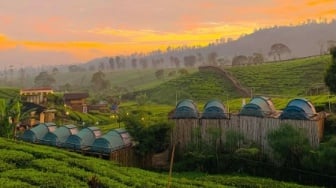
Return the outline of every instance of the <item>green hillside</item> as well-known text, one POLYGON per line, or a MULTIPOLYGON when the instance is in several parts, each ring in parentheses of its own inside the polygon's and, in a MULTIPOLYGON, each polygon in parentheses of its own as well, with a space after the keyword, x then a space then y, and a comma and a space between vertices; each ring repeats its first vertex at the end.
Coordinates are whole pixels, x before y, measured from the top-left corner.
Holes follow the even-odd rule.
MULTIPOLYGON (((51 147, 37 145, 0 138, 0 183, 1 187, 23 187, 27 188, 34 187, 53 187, 57 188, 68 187, 88 187, 87 181, 95 175, 103 187, 155 187, 167 187, 168 177, 167 173, 157 173, 139 169, 138 168, 122 167, 114 162, 92 157, 88 157, 75 153, 51 147)), ((189 174, 177 174, 173 173, 171 187, 228 187, 299 187, 307 187, 295 184, 276 181, 269 179, 223 175, 209 175, 197 173, 189 174)))
POLYGON ((328 54, 327 56, 322 56, 310 57, 301 59, 278 62, 251 66, 228 68, 228 71, 238 79, 242 85, 253 90, 253 94, 282 96, 305 96, 314 93, 326 93, 326 89, 324 86, 324 75, 327 68, 331 62, 331 58, 328 54))
MULTIPOLYGON (((327 67, 329 66, 331 59, 329 55, 326 56, 306 58, 265 64, 239 67, 234 67, 226 69, 245 87, 253 92, 253 95, 262 95, 279 98, 307 97, 311 95, 327 94, 327 89, 324 84, 324 74, 327 67)), ((149 90, 142 91, 146 93, 151 101, 163 104, 175 104, 176 100, 187 98, 191 99, 198 103, 203 103, 211 99, 216 98, 225 101, 241 97, 231 82, 217 73, 209 72, 195 72, 195 73, 173 79, 149 90)))
POLYGON ((220 75, 215 73, 207 72, 197 72, 192 74, 191 74, 174 79, 164 83, 150 90, 144 91, 148 96, 151 101, 159 103, 168 104, 175 104, 176 100, 187 98, 194 100, 196 102, 204 102, 210 99, 216 98, 222 100, 227 100, 227 98, 236 98, 240 96, 232 84, 229 80, 224 78, 220 75))
POLYGON ((0 98, 6 98, 4 99, 10 98, 14 98, 19 96, 19 89, 14 88, 0 87, 0 98))

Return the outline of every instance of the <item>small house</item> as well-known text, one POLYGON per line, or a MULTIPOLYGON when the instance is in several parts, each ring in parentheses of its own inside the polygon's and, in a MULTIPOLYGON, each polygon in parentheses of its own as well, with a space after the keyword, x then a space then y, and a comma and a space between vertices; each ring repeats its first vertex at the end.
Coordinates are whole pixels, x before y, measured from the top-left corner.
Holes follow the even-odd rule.
POLYGON ((226 111, 224 106, 220 101, 216 100, 209 100, 204 106, 204 110, 202 114, 202 119, 223 119, 227 118, 226 111))
POLYGON ((71 135, 74 135, 78 133, 78 130, 76 126, 74 125, 69 124, 58 128, 53 132, 49 132, 41 139, 41 143, 43 144, 56 146, 60 146, 65 143, 66 139, 71 135))
POLYGON ((283 111, 280 116, 280 119, 290 119, 303 120, 307 120, 312 119, 315 115, 316 117, 316 112, 315 108, 311 102, 306 99, 301 98, 298 98, 291 100, 283 111))
POLYGON ((276 115, 276 111, 273 103, 269 98, 262 96, 256 96, 258 97, 253 97, 250 102, 243 106, 243 107, 239 113, 239 115, 245 116, 264 117, 273 117, 276 115))
POLYGON ((91 150, 91 151, 95 152, 108 154, 116 150, 131 146, 132 144, 131 138, 129 134, 125 129, 121 128, 119 129, 117 129, 109 131, 109 132, 101 137, 96 139, 92 145, 91 150))
POLYGON ((87 93, 65 93, 63 96, 63 98, 65 105, 70 106, 72 110, 80 112, 87 113, 88 112, 86 100, 89 96, 89 94, 87 93))
POLYGON ((46 105, 47 101, 47 95, 49 94, 53 94, 53 90, 52 89, 48 87, 43 87, 45 88, 37 88, 21 89, 20 92, 21 97, 23 101, 32 103, 40 105, 46 105))
POLYGON ((95 127, 86 127, 88 128, 84 128, 77 133, 78 134, 71 135, 67 138, 65 142, 62 146, 66 148, 77 150, 90 148, 95 140, 96 139, 101 137, 101 131, 99 128, 95 127))
POLYGON ((183 100, 182 100, 177 104, 174 112, 173 113, 172 118, 175 119, 197 119, 198 117, 198 112, 196 104, 191 100, 189 99, 185 99, 183 100))
POLYGON ((34 127, 25 131, 21 137, 22 140, 29 142, 33 142, 33 143, 37 142, 41 142, 40 141, 46 134, 50 132, 54 132, 56 128, 56 124, 54 123, 41 123, 34 127))

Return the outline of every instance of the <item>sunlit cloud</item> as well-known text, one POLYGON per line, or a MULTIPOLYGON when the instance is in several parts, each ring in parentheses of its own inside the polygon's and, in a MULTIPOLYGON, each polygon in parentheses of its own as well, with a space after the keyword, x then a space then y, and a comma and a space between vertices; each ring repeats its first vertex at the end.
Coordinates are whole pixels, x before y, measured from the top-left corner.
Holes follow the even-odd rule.
POLYGON ((91 1, 61 0, 53 2, 43 3, 36 1, 35 5, 18 3, 20 1, 1 1, 0 12, 0 51, 6 51, 20 46, 25 50, 35 52, 51 52, 64 53, 81 61, 86 61, 96 57, 129 54, 139 52, 149 52, 154 50, 180 46, 204 46, 220 38, 226 38, 236 39, 245 34, 250 34, 256 29, 278 25, 295 25, 310 19, 330 20, 336 17, 335 0, 256 0, 243 2, 228 0, 218 0, 208 1, 204 0, 190 1, 172 0, 168 1, 142 0, 141 3, 136 4, 131 0, 120 1, 116 7, 116 1, 95 2, 91 1), (24 11, 37 5, 44 8, 34 11, 24 11))
POLYGON ((335 5, 335 0, 311 0, 313 1, 309 1, 308 0, 307 5, 311 6, 315 6, 323 4, 328 4, 335 5))
POLYGON ((0 33, 0 50, 6 50, 11 48, 15 48, 17 44, 15 44, 17 43, 9 39, 5 36, 0 33))

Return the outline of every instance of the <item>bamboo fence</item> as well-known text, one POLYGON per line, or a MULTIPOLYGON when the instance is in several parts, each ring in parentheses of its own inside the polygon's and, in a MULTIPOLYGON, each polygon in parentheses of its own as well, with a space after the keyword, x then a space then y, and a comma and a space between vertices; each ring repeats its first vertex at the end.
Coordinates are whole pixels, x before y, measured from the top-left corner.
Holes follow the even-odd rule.
POLYGON ((175 119, 175 126, 172 132, 171 145, 176 144, 180 150, 184 151, 189 143, 198 143, 201 141, 209 143, 213 142, 213 138, 214 131, 217 136, 217 142, 222 143, 226 143, 226 132, 230 130, 242 134, 245 140, 251 141, 259 145, 264 153, 270 150, 267 141, 267 135, 272 131, 277 129, 284 124, 288 124, 298 129, 303 130, 309 140, 311 146, 316 147, 318 146, 323 136, 324 122, 324 114, 320 114, 313 120, 294 120, 274 118, 265 118, 234 115, 230 115, 228 119, 175 119))

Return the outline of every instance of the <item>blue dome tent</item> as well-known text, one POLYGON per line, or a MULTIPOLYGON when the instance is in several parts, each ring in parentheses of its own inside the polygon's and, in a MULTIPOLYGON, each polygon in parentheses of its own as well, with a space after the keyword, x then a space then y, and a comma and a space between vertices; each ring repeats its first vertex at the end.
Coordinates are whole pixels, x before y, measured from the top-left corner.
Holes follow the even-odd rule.
POLYGON ((82 149, 87 147, 91 147, 95 139, 100 137, 101 136, 101 132, 99 128, 95 127, 86 127, 88 128, 84 128, 77 133, 79 134, 74 135, 70 135, 62 146, 70 149, 74 149, 77 150, 82 149))
POLYGON ((243 106, 243 107, 239 113, 239 115, 245 116, 264 117, 268 117, 273 116, 276 112, 273 103, 269 98, 261 96, 256 96, 258 97, 253 97, 250 102, 243 106))
POLYGON ((74 125, 66 125, 56 129, 54 132, 50 132, 48 133, 42 138, 41 143, 43 144, 57 146, 61 146, 61 144, 65 143, 66 139, 71 135, 74 135, 78 133, 78 130, 76 126, 74 125))
POLYGON ((296 98, 298 99, 294 99, 289 102, 286 107, 283 111, 280 116, 281 119, 289 119, 304 120, 308 120, 312 118, 312 117, 316 115, 316 111, 314 106, 313 106, 311 102, 310 102, 306 99, 300 98, 296 98))
POLYGON ((174 119, 186 119, 190 118, 194 119, 198 118, 198 112, 197 108, 195 104, 192 100, 188 99, 185 99, 181 101, 176 105, 176 107, 175 111, 172 117, 174 119))
POLYGON ((30 129, 25 131, 21 137, 24 141, 31 142, 38 142, 49 132, 53 132, 56 128, 56 124, 54 123, 41 123, 36 126, 30 129))
POLYGON ((127 147, 132 145, 131 138, 129 134, 125 129, 121 128, 119 129, 117 129, 109 131, 109 132, 101 137, 96 139, 92 145, 91 150, 91 151, 96 152, 109 154, 110 153, 113 151, 127 147))
POLYGON ((226 113, 225 115, 226 111, 224 106, 220 101, 216 100, 210 100, 205 104, 204 109, 202 116, 203 119, 222 119, 227 118, 226 113))

